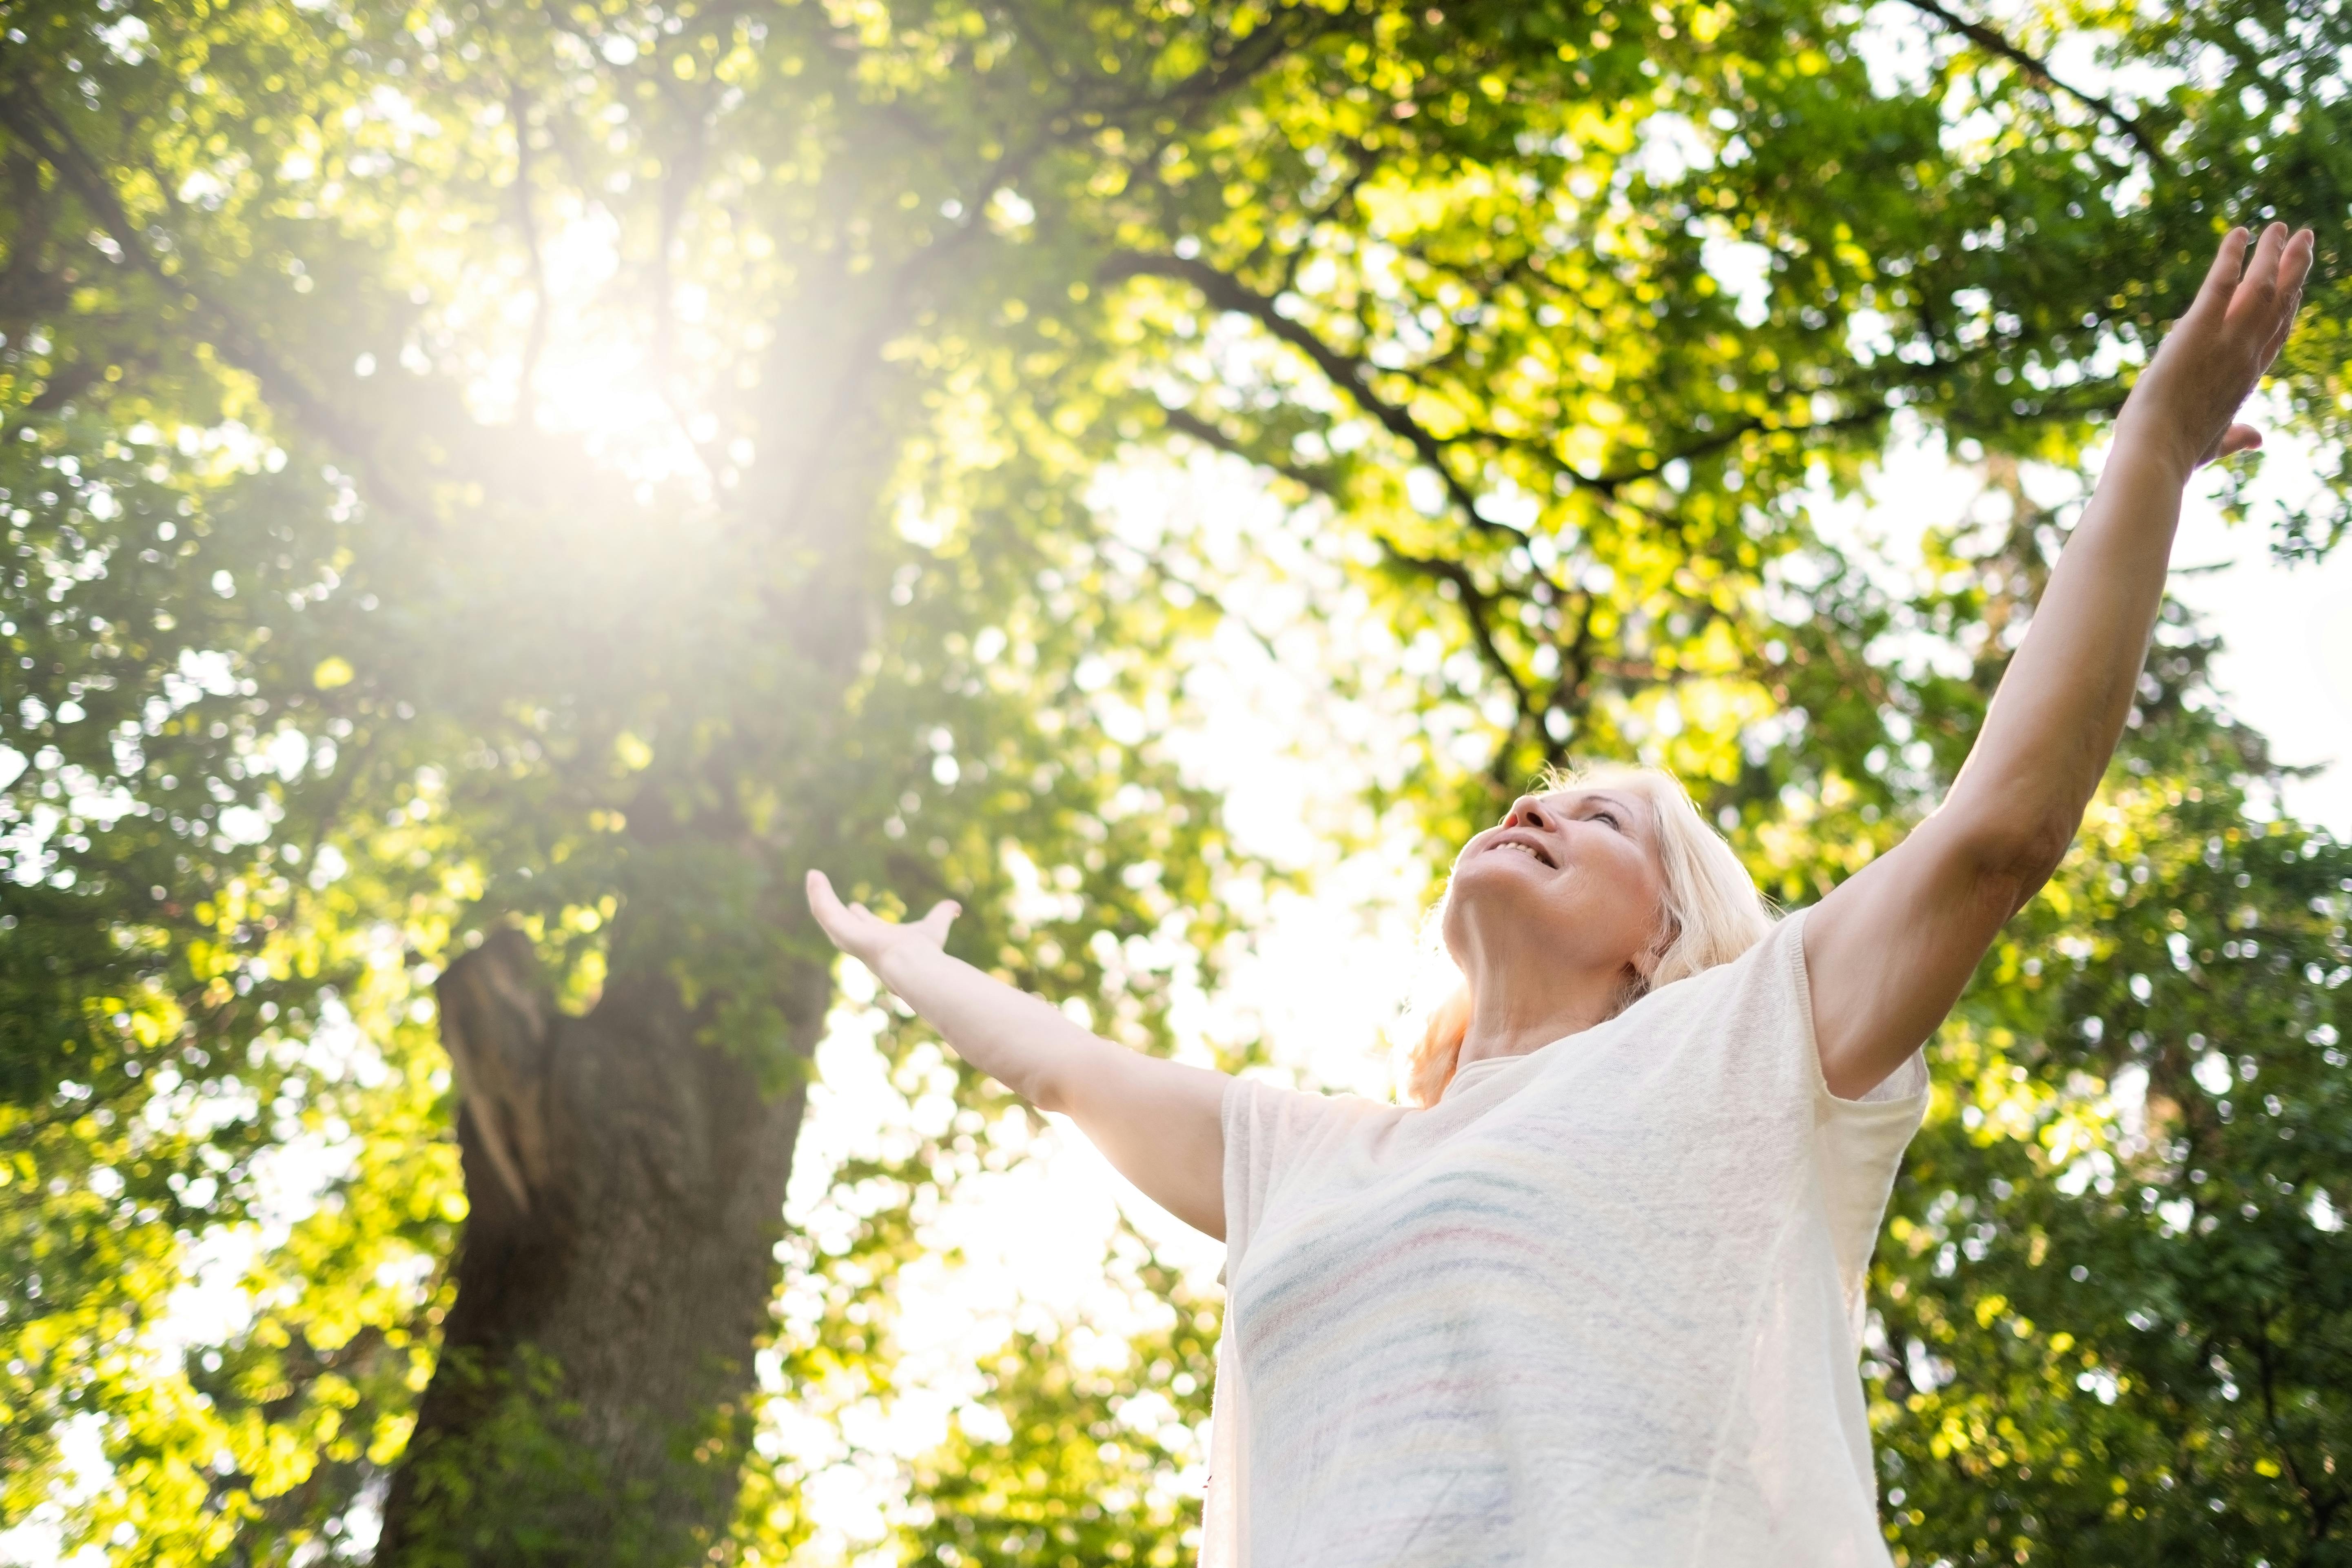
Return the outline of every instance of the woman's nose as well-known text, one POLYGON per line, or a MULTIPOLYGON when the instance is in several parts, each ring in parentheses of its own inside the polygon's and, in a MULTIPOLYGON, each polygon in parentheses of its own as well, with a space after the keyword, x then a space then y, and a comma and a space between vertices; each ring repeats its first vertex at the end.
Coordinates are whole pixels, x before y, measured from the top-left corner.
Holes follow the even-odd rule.
POLYGON ((1523 826, 1538 831, 1543 830, 1547 825, 1542 806, 1536 797, 1528 796, 1518 799, 1505 819, 1505 826, 1523 826))

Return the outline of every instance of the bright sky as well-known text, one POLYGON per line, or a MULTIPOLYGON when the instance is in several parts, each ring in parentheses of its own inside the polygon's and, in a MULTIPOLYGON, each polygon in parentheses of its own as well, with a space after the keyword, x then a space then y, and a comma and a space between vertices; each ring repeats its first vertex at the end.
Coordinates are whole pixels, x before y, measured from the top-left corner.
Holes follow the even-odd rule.
POLYGON ((2215 671, 2232 713, 2269 738, 2279 763, 2320 770, 2286 786, 2285 802, 2294 815, 2327 827, 2336 837, 2352 837, 2352 552, 2339 550, 2322 566, 2282 567, 2248 531, 2230 531, 2209 503, 2191 509, 2175 553, 2174 594, 2202 614, 2225 644, 2215 671), (2215 566, 2212 572, 2180 573, 2183 567, 2215 566))
MULTIPOLYGON (((2228 711, 2266 736, 2280 764, 2317 770, 2285 785, 2283 797, 2289 812, 2352 837, 2352 552, 2339 551, 2320 566, 2282 564, 2273 557, 2259 521, 2232 528, 2213 501, 2215 474, 2209 470, 2191 488, 2172 555, 2170 592, 2198 614, 2223 645, 2213 669, 2228 711)), ((1844 527, 1899 559, 1922 525, 1951 521, 1975 493, 1973 480, 1916 445, 1895 449, 1874 487, 1873 505, 1847 518, 1844 527)), ((2306 447, 2275 437, 2255 496, 2260 500, 2298 495, 2312 483, 2306 447)), ((2029 487, 2044 500, 2072 487, 2072 479, 2051 475, 2039 486, 2029 473, 2029 487)))

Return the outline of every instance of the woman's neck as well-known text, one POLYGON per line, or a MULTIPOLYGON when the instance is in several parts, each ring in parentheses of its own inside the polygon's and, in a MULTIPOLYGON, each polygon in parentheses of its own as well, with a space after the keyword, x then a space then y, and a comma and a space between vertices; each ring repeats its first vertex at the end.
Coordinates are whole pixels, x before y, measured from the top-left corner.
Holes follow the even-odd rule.
POLYGON ((1515 984, 1494 973, 1472 976, 1472 1013, 1456 1061, 1457 1070, 1478 1061, 1524 1055, 1604 1021, 1615 1012, 1626 981, 1623 973, 1593 973, 1555 969, 1534 983, 1525 976, 1514 976, 1515 984))

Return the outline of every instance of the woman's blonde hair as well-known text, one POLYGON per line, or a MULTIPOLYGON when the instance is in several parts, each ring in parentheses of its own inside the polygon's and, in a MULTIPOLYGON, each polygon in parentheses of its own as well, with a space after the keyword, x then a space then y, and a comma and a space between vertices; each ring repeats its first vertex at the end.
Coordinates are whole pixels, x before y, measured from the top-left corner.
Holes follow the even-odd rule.
MULTIPOLYGON (((1654 949, 1658 959, 1646 979, 1631 983, 1612 1009, 1612 1016, 1651 991, 1737 958, 1770 931, 1774 913, 1727 843, 1702 816, 1677 777, 1660 769, 1604 763, 1575 770, 1549 770, 1540 784, 1546 792, 1580 788, 1608 788, 1640 796, 1652 809, 1664 875, 1663 920, 1654 949)), ((1408 1099, 1424 1107, 1435 1102, 1452 1079, 1472 1012, 1472 995, 1465 984, 1431 1013, 1424 1037, 1408 1056, 1403 1083, 1408 1099)))

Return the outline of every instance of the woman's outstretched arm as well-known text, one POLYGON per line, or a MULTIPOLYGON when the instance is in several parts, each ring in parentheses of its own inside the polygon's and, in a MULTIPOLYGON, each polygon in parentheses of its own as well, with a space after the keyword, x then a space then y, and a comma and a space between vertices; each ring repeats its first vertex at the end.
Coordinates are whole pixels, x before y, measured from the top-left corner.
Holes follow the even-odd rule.
POLYGON ((1001 983, 943 952, 943 941, 958 907, 942 901, 919 922, 900 925, 882 920, 860 905, 844 906, 822 872, 809 872, 806 891, 814 916, 837 947, 856 958, 938 1031, 961 1057, 1044 1111, 1066 1113, 1122 1173, 1171 1214, 1214 1237, 1223 1238, 1222 1101, 1225 1075, 1144 1055, 1097 1037, 1043 1000, 1001 983))
POLYGON ((2008 666, 1974 747, 1943 805, 1895 849, 1841 885, 1807 918, 1804 941, 1822 1064, 1832 1092, 1852 1099, 1879 1083, 1938 1026, 2003 922, 2032 897, 2062 860, 2124 728, 2162 597, 2185 482, 2201 463, 2260 445, 2260 434, 2232 418, 2284 343, 2313 257, 2313 235, 2271 225, 2245 260, 2245 231, 2230 231, 2190 310, 2174 327, 2127 398, 2100 482, 2058 560, 2022 644, 2008 666))

